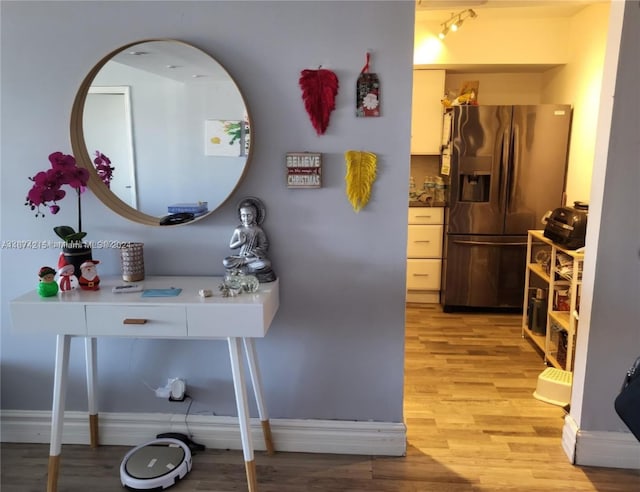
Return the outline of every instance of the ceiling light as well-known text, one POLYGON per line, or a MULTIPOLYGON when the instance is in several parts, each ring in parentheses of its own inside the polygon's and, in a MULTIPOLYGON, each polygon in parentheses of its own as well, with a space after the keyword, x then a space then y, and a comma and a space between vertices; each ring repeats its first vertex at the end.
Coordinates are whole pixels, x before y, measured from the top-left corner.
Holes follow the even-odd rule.
POLYGON ((449 31, 455 32, 463 25, 464 19, 469 18, 477 18, 477 13, 471 9, 466 9, 458 13, 452 13, 449 19, 441 24, 442 28, 438 36, 441 40, 445 38, 449 31))

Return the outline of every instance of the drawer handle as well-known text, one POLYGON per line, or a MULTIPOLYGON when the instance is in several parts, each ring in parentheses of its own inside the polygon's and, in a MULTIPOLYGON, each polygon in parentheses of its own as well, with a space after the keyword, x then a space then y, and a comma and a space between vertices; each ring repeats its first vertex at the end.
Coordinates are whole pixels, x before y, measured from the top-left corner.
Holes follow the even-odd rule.
POLYGON ((419 274, 415 273, 417 274, 412 274, 417 277, 421 276, 426 277, 431 276, 428 274, 419 274))
POLYGON ((123 320, 123 324, 127 325, 131 325, 132 324, 137 325, 146 324, 147 320, 148 319, 136 318, 126 318, 123 320))
POLYGON ((433 216, 429 215, 416 215, 416 218, 425 218, 429 219, 433 216))
POLYGON ((414 242, 419 243, 429 243, 432 241, 428 240, 417 240, 414 242))

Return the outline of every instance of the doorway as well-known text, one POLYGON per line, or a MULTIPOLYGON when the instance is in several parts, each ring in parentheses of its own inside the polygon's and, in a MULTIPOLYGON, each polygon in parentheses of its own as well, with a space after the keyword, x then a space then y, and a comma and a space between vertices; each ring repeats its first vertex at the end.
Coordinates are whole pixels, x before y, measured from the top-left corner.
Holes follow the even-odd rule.
POLYGON ((129 86, 97 86, 90 87, 85 103, 83 118, 83 128, 86 145, 92 159, 96 151, 100 151, 109 158, 116 169, 109 187, 120 199, 133 208, 137 208, 137 194, 131 108, 129 86))
MULTIPOLYGON (((581 52, 592 60, 598 57, 606 62, 608 71, 600 66, 599 73, 585 62, 576 64, 573 68, 590 68, 589 77, 582 77, 589 82, 579 92, 566 90, 566 98, 577 98, 571 103, 583 113, 573 117, 580 123, 577 127, 574 123, 571 147, 588 151, 579 153, 577 159, 588 165, 588 169, 578 169, 574 172, 591 175, 592 169, 601 179, 589 183, 580 182, 591 201, 590 213, 593 210, 598 218, 602 203, 606 157, 598 157, 596 149, 601 156, 606 156, 608 144, 608 135, 596 135, 596 125, 598 132, 608 128, 606 119, 610 122, 612 102, 606 99, 600 102, 601 93, 607 98, 613 95, 613 88, 615 84, 615 70, 622 25, 622 12, 624 7, 616 6, 617 13, 613 11, 613 5, 589 5, 582 4, 583 9, 601 9, 605 6, 612 14, 610 22, 606 13, 599 16, 598 21, 606 22, 604 33, 599 23, 597 38, 603 40, 599 46, 589 46, 594 52, 581 52), (600 109, 599 123, 591 116, 600 109), (583 141, 578 141, 573 137, 577 134, 582 135, 583 141), (585 122, 589 123, 593 128, 585 128, 585 122), (606 48, 602 49, 602 43, 606 43, 606 48)), ((584 312, 580 322, 577 352, 585 348, 589 337, 590 304, 593 285, 588 287, 589 302, 582 305, 581 313, 584 312)), ((574 387, 572 400, 576 406, 582 403, 584 387, 574 387)), ((586 362, 584 353, 575 368, 583 374, 586 362)), ((585 262, 585 269, 595 270, 595 257, 590 265, 585 262)), ((591 231, 593 239, 597 238, 599 223, 591 231)), ((433 64, 430 68, 448 68, 443 64, 433 64)), ((572 75, 576 81, 582 80, 575 70, 572 75)), ((481 19, 483 10, 476 8, 481 19)), ((405 395, 405 406, 411 403, 405 395)), ((442 343, 446 343, 446 336, 454 335, 443 335, 442 343)), ((469 67, 469 71, 478 70, 478 67, 469 67)), ((480 104, 483 95, 481 86, 480 91, 480 104)), ((407 317, 411 316, 411 311, 407 308, 407 317)), ((561 70, 563 67, 556 67, 551 70, 561 70)), ((452 13, 447 11, 444 19, 452 13)), ((407 340, 407 350, 409 350, 409 340, 407 340)), ((407 424, 411 430, 411 420, 407 424)), ((405 361, 409 358, 405 352, 405 361)), ((577 198, 569 197, 569 201, 577 198)))

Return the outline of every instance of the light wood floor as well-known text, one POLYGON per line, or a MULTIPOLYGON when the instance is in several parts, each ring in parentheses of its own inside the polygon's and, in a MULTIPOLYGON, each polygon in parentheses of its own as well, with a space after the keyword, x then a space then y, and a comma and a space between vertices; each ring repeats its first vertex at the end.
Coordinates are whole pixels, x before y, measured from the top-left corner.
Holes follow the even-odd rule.
MULTIPOLYGON (((260 492, 422 492, 507 491, 530 492, 569 491, 640 492, 640 471, 571 466, 561 448, 562 409, 532 398, 538 375, 544 368, 541 358, 520 334, 520 317, 510 315, 443 314, 436 306, 408 305, 407 310, 405 417, 408 428, 408 453, 402 458, 283 453, 271 457, 256 453, 257 473, 260 492)), ((119 480, 119 462, 130 448, 107 446, 92 450, 85 446, 65 445, 61 463, 59 492, 109 492, 122 490, 119 480)), ((193 471, 172 489, 178 492, 222 492, 247 490, 242 452, 208 450, 193 456, 193 471)), ((1 444, 1 492, 43 492, 46 487, 48 445, 24 444, 1 444)))

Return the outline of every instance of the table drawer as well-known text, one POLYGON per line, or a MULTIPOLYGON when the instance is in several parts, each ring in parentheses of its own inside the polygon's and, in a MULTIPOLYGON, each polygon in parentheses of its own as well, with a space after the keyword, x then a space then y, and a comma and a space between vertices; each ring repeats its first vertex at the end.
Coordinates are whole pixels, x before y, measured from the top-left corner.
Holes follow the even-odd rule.
POLYGON ((183 306, 134 306, 120 305, 116 306, 100 305, 87 305, 86 310, 88 336, 98 336, 102 335, 113 336, 153 337, 187 337, 186 311, 183 306))
POLYGON ((408 224, 444 224, 444 208, 420 207, 410 207, 408 215, 408 224))
POLYGON ((48 333, 63 333, 73 335, 86 335, 85 312, 83 305, 59 302, 59 297, 44 298, 39 304, 13 302, 11 306, 11 312, 12 324, 15 330, 27 332, 48 333))
POLYGON ((440 258, 442 255, 442 243, 443 225, 410 225, 408 228, 408 235, 407 254, 408 258, 440 258))
POLYGON ((200 306, 188 306, 187 311, 188 337, 193 338, 212 338, 233 336, 238 337, 262 337, 266 335, 267 327, 264 322, 265 310, 261 305, 246 305, 243 310, 238 310, 229 304, 218 304, 213 312, 210 306, 204 304, 200 306))
POLYGON ((441 283, 441 267, 442 261, 435 259, 409 259, 407 262, 407 277, 406 284, 408 290, 439 290, 441 283))

